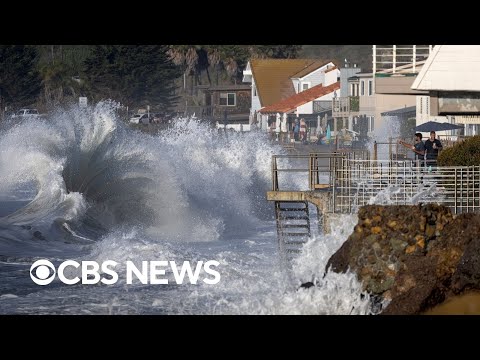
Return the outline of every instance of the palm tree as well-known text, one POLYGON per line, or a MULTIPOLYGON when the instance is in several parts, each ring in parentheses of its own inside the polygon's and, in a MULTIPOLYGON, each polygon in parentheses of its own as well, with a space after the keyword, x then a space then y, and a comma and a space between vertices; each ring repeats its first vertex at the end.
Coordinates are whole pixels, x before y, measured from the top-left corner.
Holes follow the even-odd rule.
MULTIPOLYGON (((208 50, 208 57, 209 65, 212 66, 215 71, 216 75, 216 85, 218 85, 218 65, 220 62, 220 54, 217 48, 212 48, 208 50)), ((207 69, 207 74, 210 85, 211 83, 210 76, 208 70, 208 66, 207 69)))

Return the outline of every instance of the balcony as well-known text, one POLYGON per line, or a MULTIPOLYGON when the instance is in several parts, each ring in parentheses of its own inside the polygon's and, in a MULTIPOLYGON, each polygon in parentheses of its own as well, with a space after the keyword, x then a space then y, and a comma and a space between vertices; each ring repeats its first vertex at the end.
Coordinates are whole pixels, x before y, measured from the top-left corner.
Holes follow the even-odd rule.
POLYGON ((323 100, 321 101, 313 101, 313 114, 321 114, 332 110, 332 101, 328 100, 323 100))
POLYGON ((348 97, 340 97, 332 100, 333 117, 347 117, 351 115, 355 116, 359 114, 359 96, 350 96, 348 97))
POLYGON ((419 69, 424 63, 432 51, 434 45, 373 45, 373 71, 375 76, 387 76, 400 73, 404 74, 409 73, 418 73, 419 69))

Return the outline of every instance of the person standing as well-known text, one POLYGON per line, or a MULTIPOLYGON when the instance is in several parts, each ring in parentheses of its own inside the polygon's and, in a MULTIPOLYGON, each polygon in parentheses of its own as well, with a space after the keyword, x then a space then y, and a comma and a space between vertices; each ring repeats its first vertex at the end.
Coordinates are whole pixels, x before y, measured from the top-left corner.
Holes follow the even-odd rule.
POLYGON ((298 120, 299 119, 295 119, 294 128, 293 130, 294 134, 294 140, 297 141, 299 140, 299 136, 300 126, 298 120))
POLYGON ((400 140, 399 141, 400 144, 414 151, 415 155, 415 160, 419 161, 419 166, 422 167, 424 166, 425 152, 425 145, 422 140, 422 134, 420 133, 416 133, 415 136, 414 145, 409 144, 400 140))
POLYGON ((306 123, 304 119, 302 118, 300 121, 300 140, 303 144, 306 140, 306 123))
POLYGON ((437 138, 436 140, 436 135, 435 131, 431 131, 430 134, 430 138, 425 141, 426 163, 428 165, 436 165, 437 160, 438 156, 439 150, 441 150, 443 147, 441 143, 437 138))

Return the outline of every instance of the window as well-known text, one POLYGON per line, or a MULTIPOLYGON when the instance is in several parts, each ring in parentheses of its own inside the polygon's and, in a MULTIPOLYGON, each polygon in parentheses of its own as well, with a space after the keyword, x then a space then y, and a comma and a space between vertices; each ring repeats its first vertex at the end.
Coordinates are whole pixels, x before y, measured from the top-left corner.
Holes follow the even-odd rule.
POLYGON ((219 105, 222 106, 236 106, 236 94, 234 93, 220 93, 220 100, 219 105))
POLYGON ((352 89, 351 91, 351 95, 349 96, 358 96, 359 94, 359 84, 357 83, 353 83, 351 89, 352 89))
POLYGON ((370 130, 368 131, 373 132, 374 130, 374 117, 372 116, 370 117, 369 118, 369 128, 370 130))
POLYGON ((351 92, 350 96, 358 96, 358 92, 359 90, 358 85, 359 87, 358 83, 356 84, 357 83, 352 83, 351 86, 351 92))
POLYGON ((302 91, 308 90, 310 86, 310 83, 308 82, 306 83, 302 83, 302 91))
POLYGON ((368 80, 368 96, 372 96, 373 94, 373 80, 368 80))
POLYGON ((420 97, 420 108, 419 113, 422 114, 423 114, 423 97, 420 97))
POLYGON ((298 82, 297 91, 297 93, 300 93, 301 91, 300 86, 300 82, 298 82))
POLYGON ((361 96, 365 96, 365 81, 362 80, 361 83, 361 90, 360 94, 361 96))
POLYGON ((428 95, 426 98, 426 110, 425 108, 426 114, 430 114, 429 99, 428 95))
POLYGON ((253 85, 253 96, 257 96, 257 90, 255 85, 253 85))

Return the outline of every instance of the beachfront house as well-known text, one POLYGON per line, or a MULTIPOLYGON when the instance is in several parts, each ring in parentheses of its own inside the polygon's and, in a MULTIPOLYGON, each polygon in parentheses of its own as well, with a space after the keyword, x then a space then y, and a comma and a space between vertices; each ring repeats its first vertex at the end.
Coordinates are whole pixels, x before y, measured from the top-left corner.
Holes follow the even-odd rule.
POLYGON ((373 128, 374 128, 372 135, 383 138, 393 135, 402 136, 411 136, 411 134, 396 134, 391 128, 400 129, 408 129, 410 126, 404 122, 409 121, 414 122, 411 113, 411 109, 416 109, 416 116, 418 116, 419 104, 424 102, 419 100, 429 93, 422 90, 413 89, 412 85, 425 63, 433 48, 433 45, 373 45, 372 73, 373 77, 375 111, 373 128))
POLYGON ((417 125, 432 120, 443 122, 445 121, 465 125, 464 135, 480 135, 480 45, 436 45, 411 86, 413 90, 426 92, 417 101, 417 112, 422 115, 417 117, 417 125))
POLYGON ((249 113, 251 105, 251 89, 249 85, 241 84, 232 84, 228 85, 211 86, 205 89, 205 98, 206 106, 211 107, 213 121, 223 122, 226 115, 228 123, 249 124, 249 113))
POLYGON ((302 117, 306 120, 310 128, 316 128, 318 116, 325 117, 331 114, 331 102, 334 96, 340 96, 340 72, 333 62, 323 61, 316 59, 256 59, 249 62, 244 72, 243 82, 251 83, 252 93, 252 104, 250 112, 250 122, 259 129, 268 131, 279 127, 272 123, 278 123, 277 118, 287 119, 288 123, 286 127, 290 130, 293 122, 293 118, 302 117))

